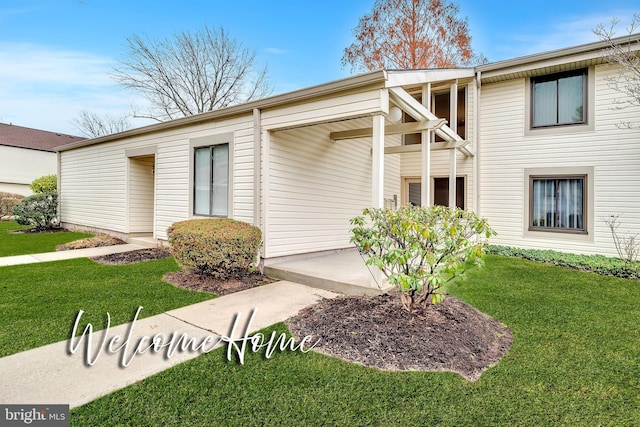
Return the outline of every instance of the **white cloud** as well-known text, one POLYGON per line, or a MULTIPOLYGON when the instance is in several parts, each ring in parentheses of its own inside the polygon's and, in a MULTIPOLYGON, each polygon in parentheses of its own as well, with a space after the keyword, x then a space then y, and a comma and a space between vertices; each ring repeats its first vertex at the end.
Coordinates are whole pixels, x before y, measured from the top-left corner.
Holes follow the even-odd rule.
POLYGON ((540 31, 533 33, 520 33, 504 34, 503 38, 509 41, 494 48, 495 52, 500 52, 501 59, 506 59, 564 48, 598 41, 597 36, 593 33, 593 29, 600 24, 608 26, 612 18, 617 17, 620 21, 616 26, 618 36, 626 33, 625 28, 629 23, 634 11, 622 10, 613 10, 604 14, 594 14, 586 16, 575 16, 555 21, 548 22, 540 31))
POLYGON ((288 51, 284 49, 272 47, 270 47, 264 49, 265 53, 270 54, 283 55, 288 53, 288 51))
POLYGON ((86 52, 58 49, 47 46, 17 43, 0 43, 0 122, 12 122, 17 125, 74 134, 79 133, 70 122, 82 110, 89 110, 99 114, 104 113, 120 114, 129 110, 129 106, 132 102, 143 103, 134 99, 107 76, 115 62, 110 58, 86 52))

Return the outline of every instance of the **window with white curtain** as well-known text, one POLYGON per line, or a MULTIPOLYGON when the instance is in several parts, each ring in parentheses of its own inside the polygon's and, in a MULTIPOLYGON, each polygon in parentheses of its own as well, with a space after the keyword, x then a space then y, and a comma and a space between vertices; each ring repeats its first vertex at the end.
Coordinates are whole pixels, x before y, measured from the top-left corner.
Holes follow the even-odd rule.
POLYGON ((229 161, 229 144, 221 144, 217 145, 194 148, 194 214, 199 215, 228 217, 229 161))
POLYGON ((582 69, 568 72, 531 78, 532 94, 532 128, 586 123, 586 117, 587 69, 582 69))
POLYGON ((585 216, 586 198, 586 176, 545 176, 541 177, 531 176, 530 181, 530 216, 529 230, 573 232, 586 232, 586 220, 585 216))

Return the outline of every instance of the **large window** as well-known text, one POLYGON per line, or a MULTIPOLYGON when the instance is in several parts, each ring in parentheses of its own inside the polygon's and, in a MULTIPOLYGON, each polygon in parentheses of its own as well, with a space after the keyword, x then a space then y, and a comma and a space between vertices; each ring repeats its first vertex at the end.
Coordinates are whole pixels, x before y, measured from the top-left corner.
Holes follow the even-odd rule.
POLYGON ((586 123, 587 119, 586 113, 587 97, 587 69, 531 78, 532 94, 532 128, 586 123))
POLYGON ((530 204, 530 221, 529 230, 553 231, 586 233, 586 227, 586 175, 578 176, 530 176, 530 204))
POLYGON ((229 158, 229 144, 220 144, 217 145, 194 148, 194 214, 198 215, 215 216, 228 216, 229 158))

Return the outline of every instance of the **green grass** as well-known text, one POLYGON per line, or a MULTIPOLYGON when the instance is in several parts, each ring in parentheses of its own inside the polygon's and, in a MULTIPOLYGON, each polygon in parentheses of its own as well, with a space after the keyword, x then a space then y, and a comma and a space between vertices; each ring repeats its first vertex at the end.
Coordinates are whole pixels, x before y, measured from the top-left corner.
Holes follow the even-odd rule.
MULTIPOLYGON (((640 283, 515 259, 490 256, 484 269, 470 275, 469 280, 451 289, 454 294, 508 325, 514 334, 514 344, 505 357, 473 384, 452 373, 384 372, 341 361, 315 353, 278 353, 268 360, 258 355, 248 355, 244 365, 226 361, 223 351, 219 350, 197 358, 73 410, 71 425, 129 425, 144 426, 273 425, 414 426, 435 425, 458 426, 622 426, 637 425, 640 412, 640 283)), ((279 324, 266 330, 286 331, 285 325, 279 324)))
POLYGON ((10 231, 30 228, 16 224, 15 222, 4 222, 0 221, 0 257, 29 254, 36 253, 51 252, 55 251, 56 246, 76 240, 92 236, 91 234, 75 232, 38 233, 28 234, 10 233, 10 231))
POLYGON ((139 318, 145 317, 212 298, 212 294, 190 291, 176 287, 160 280, 164 273, 178 270, 177 263, 171 258, 119 266, 99 264, 84 258, 64 261, 14 266, 0 267, 0 357, 69 338, 72 323, 80 310, 84 310, 81 325, 91 322, 96 327, 102 329, 105 325, 106 312, 110 313, 112 326, 131 321, 138 306, 144 306, 139 318))

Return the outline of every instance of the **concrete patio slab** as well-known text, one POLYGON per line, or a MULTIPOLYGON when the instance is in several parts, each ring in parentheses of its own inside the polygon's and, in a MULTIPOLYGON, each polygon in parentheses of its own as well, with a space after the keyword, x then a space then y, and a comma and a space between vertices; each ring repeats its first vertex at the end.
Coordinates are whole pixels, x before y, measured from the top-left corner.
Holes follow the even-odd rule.
POLYGON ((278 261, 272 264, 265 265, 264 272, 267 276, 282 280, 286 280, 318 288, 350 295, 372 295, 379 294, 389 288, 381 273, 374 267, 368 267, 357 250, 352 249, 326 254, 319 254, 287 260, 278 261))

